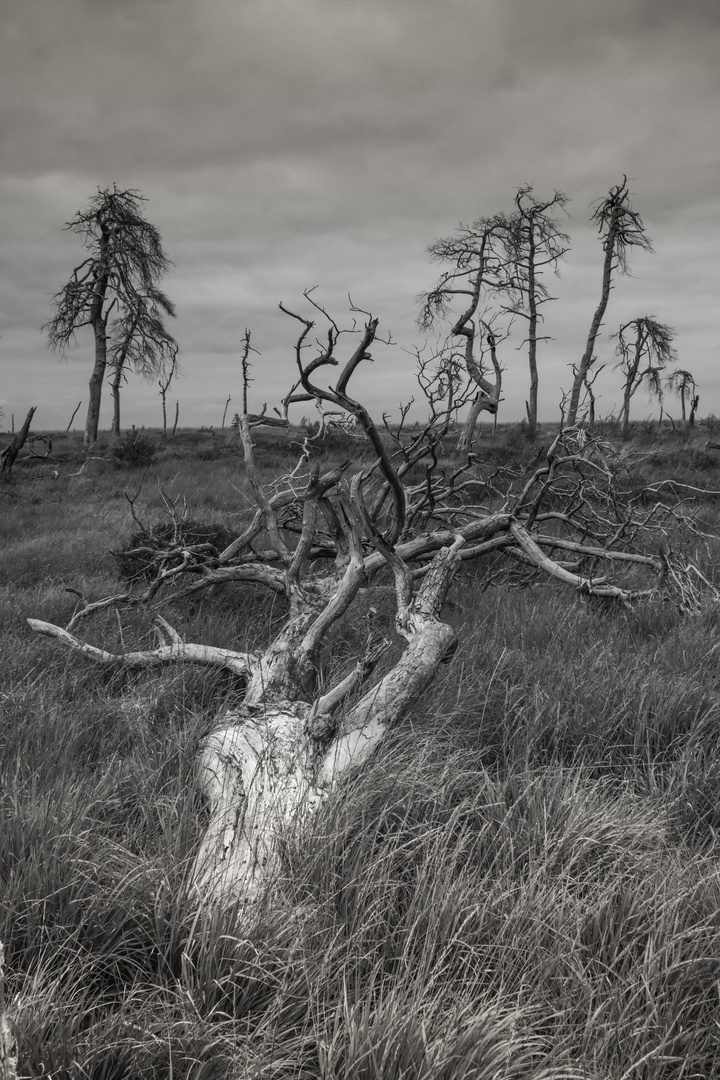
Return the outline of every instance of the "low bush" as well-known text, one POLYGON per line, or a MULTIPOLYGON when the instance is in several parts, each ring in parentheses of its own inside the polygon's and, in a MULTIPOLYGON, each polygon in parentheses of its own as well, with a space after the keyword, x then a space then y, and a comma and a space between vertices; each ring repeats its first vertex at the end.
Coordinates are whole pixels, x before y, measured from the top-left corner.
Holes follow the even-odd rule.
POLYGON ((168 558, 179 564, 183 557, 180 550, 202 546, 202 550, 208 552, 208 546, 219 555, 232 541, 234 533, 221 523, 206 523, 193 520, 188 520, 176 525, 169 521, 158 522, 147 529, 141 529, 129 537, 124 547, 113 554, 119 577, 126 582, 136 581, 143 577, 150 581, 157 576, 159 569, 158 552, 167 552, 168 558))
POLYGON ((111 451, 111 457, 114 465, 124 468, 146 468, 153 463, 156 453, 156 445, 152 439, 135 431, 128 433, 118 442, 114 445, 111 451))

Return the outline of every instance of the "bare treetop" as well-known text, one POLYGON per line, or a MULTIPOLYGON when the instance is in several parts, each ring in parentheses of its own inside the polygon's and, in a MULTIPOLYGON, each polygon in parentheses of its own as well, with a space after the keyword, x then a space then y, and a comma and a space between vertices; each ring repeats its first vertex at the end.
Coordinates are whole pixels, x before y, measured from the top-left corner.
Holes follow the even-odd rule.
POLYGON ((642 217, 633 207, 627 176, 623 176, 623 182, 611 187, 607 196, 597 201, 591 218, 603 240, 603 249, 613 255, 621 272, 628 273, 628 250, 635 247, 648 252, 653 252, 652 242, 647 235, 642 217))

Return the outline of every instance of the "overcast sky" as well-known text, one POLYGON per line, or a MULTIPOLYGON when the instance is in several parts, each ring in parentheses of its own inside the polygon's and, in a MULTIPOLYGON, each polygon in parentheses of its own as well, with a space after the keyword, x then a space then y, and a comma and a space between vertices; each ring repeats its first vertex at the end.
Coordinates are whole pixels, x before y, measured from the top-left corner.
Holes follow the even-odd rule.
MULTIPOLYGON (((78 400, 84 402, 75 424, 82 427, 92 358, 91 331, 84 328, 63 362, 47 350, 40 327, 51 315, 52 299, 83 255, 78 238, 61 230, 97 189, 112 184, 140 189, 175 267, 163 283, 179 312, 172 328, 181 347, 183 376, 170 390, 170 407, 179 395, 182 426, 220 425, 226 397, 232 394, 229 416, 240 403, 239 352, 246 325, 256 347, 252 406, 277 402, 292 379, 294 325, 276 309, 279 301, 300 308, 303 288, 318 285, 317 297, 341 320, 348 298, 377 315, 398 345, 379 349, 361 391, 376 412, 411 395, 417 293, 431 286, 438 271, 427 259, 426 246, 462 222, 510 208, 518 185, 533 183, 537 194, 568 193, 572 248, 552 286, 558 302, 547 306, 545 332, 555 338, 540 349, 540 417, 555 418, 562 388, 571 385, 569 364, 580 357, 599 292, 602 250, 589 222, 590 204, 626 174, 656 251, 631 259, 632 278, 617 280, 597 354, 608 366, 597 381, 601 414, 617 405, 619 380, 608 335, 626 320, 649 313, 676 328, 679 363, 694 373, 701 390, 700 415, 720 412, 720 4, 717 0, 0 0, 0 230, 0 401, 7 425, 35 404, 37 429, 64 428, 78 400)), ((526 359, 517 342, 505 346, 505 420, 520 419, 527 390, 526 359)), ((123 398, 124 423, 159 424, 158 387, 132 378, 123 398)), ((110 426, 110 395, 106 390, 100 426, 110 426)), ((636 416, 649 415, 650 404, 638 394, 636 416)))

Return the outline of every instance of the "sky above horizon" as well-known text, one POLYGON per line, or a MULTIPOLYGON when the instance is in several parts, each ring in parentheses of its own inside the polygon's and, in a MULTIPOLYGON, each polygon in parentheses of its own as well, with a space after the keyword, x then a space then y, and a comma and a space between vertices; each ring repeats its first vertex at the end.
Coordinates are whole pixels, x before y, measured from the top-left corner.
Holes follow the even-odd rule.
MULTIPOLYGON (((278 302, 301 311, 303 289, 317 285, 316 297, 340 323, 349 324, 348 300, 373 313, 397 344, 378 347, 356 390, 376 415, 411 397, 414 383, 413 348, 425 340, 416 325, 416 295, 432 286, 439 270, 428 260, 427 244, 480 216, 511 210, 516 188, 530 182, 538 197, 567 192, 571 249, 550 285, 557 302, 545 306, 547 340, 539 350, 541 419, 555 419, 599 297, 602 249, 589 219, 593 202, 626 175, 656 252, 631 255, 631 277, 617 278, 598 346, 598 412, 606 415, 618 406, 621 389, 610 336, 624 322, 647 313, 675 328, 678 365, 692 371, 700 387, 700 415, 720 414, 720 146, 720 5, 714 0, 339 0, 39 0, 0 0, 0 228, 0 384, 1 430, 36 404, 36 430, 64 429, 78 401, 84 402, 74 424, 82 427, 92 363, 92 331, 83 328, 63 361, 48 350, 40 328, 52 315, 52 299, 84 255, 78 238, 62 228, 100 187, 139 188, 174 266, 163 283, 179 314, 170 326, 181 347, 182 377, 169 389, 169 409, 180 399, 180 426, 219 426, 229 394, 228 419, 241 401, 240 354, 245 326, 255 346, 251 408, 277 404, 292 382, 296 325, 278 310, 278 302)), ((501 420, 520 420, 528 390, 527 362, 519 328, 503 347, 504 387, 501 420)), ((159 425, 162 411, 157 385, 131 378, 123 395, 123 424, 159 425)), ((658 410, 639 392, 632 411, 639 418, 658 410)), ((111 397, 106 386, 100 427, 110 425, 111 397)), ((677 418, 680 404, 669 395, 666 409, 677 418)))

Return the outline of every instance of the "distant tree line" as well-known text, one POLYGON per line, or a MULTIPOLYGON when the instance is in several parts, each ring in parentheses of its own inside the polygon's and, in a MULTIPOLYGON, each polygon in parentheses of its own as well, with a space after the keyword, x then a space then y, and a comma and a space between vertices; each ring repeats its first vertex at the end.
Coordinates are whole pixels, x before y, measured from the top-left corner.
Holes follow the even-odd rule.
MULTIPOLYGON (((429 245, 429 256, 443 268, 433 288, 420 295, 419 327, 425 331, 446 329, 437 356, 473 391, 457 449, 469 451, 479 416, 484 410, 496 417, 502 400, 503 368, 498 352, 518 321, 523 327, 529 375, 525 420, 531 437, 537 430, 541 346, 550 339, 544 331, 544 306, 553 300, 547 281, 548 273, 559 275, 559 264, 570 248, 570 237, 561 227, 569 197, 557 189, 550 198, 539 198, 531 185, 520 186, 514 196, 514 210, 481 217, 429 245)), ((170 265, 159 232, 143 215, 144 197, 135 189, 120 190, 115 185, 98 191, 65 227, 80 237, 88 254, 54 298, 54 313, 45 327, 50 346, 62 354, 82 327, 90 326, 95 344, 84 439, 87 446, 97 439, 103 381, 109 370, 113 402, 113 433, 120 434, 120 393, 129 373, 159 380, 163 409, 163 430, 167 430, 165 395, 179 364, 179 346, 167 328, 166 319, 175 315, 175 307, 159 286, 170 265)), ((595 380, 605 365, 597 365, 596 344, 616 278, 627 273, 631 249, 653 250, 642 219, 633 204, 626 176, 595 204, 592 216, 603 250, 600 293, 582 354, 572 368, 572 382, 562 404, 565 422, 571 427, 581 419, 596 420, 595 380)), ((661 402, 666 388, 679 396, 683 420, 693 424, 699 400, 694 375, 684 368, 667 369, 677 360, 673 329, 647 313, 622 324, 615 335, 617 366, 622 376, 622 402, 619 418, 624 436, 628 435, 631 400, 641 386, 661 402)), ((248 383, 244 380, 244 411, 248 383)))

